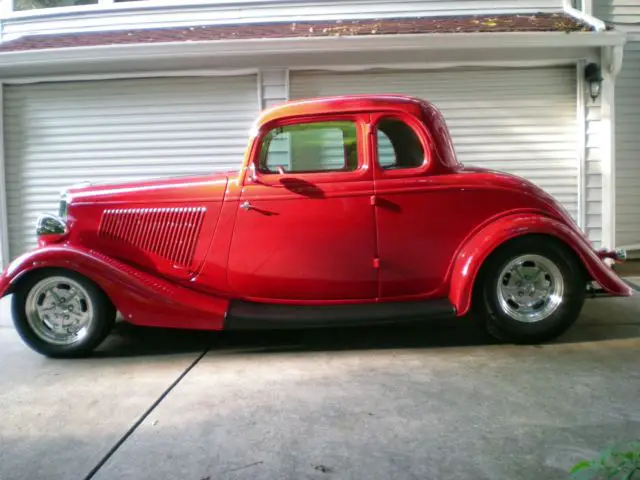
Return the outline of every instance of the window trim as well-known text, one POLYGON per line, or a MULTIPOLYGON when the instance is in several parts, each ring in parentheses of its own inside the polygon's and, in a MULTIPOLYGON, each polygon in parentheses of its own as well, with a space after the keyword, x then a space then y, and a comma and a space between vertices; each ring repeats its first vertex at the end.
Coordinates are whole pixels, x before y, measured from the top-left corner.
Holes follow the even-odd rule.
MULTIPOLYGON (((270 139, 268 146, 265 138, 271 133, 278 129, 287 129, 287 127, 310 126, 307 131, 315 130, 325 131, 330 130, 337 131, 341 138, 332 140, 333 148, 341 148, 342 152, 342 165, 338 168, 338 163, 335 168, 319 168, 315 170, 290 170, 291 174, 345 173, 356 170, 360 167, 359 157, 355 159, 357 160, 356 168, 350 169, 346 159, 348 143, 345 140, 345 130, 339 125, 330 125, 339 123, 353 131, 357 148, 359 142, 356 122, 349 121, 329 121, 325 120, 317 122, 308 122, 296 123, 292 125, 281 125, 271 129, 266 133, 261 146, 258 159, 261 164, 264 159, 268 164, 262 165, 263 169, 258 169, 258 172, 264 175, 272 175, 277 173, 268 166, 271 145, 280 133, 270 139), (264 147, 267 146, 266 153, 264 147)), ((292 142, 295 136, 295 131, 283 132, 284 133, 289 133, 287 140, 289 144, 289 168, 292 164, 292 142)), ((338 162, 341 156, 336 156, 338 162)), ((356 149, 356 156, 359 155, 356 149)))
POLYGON ((370 128, 372 133, 370 141, 371 158, 371 162, 376 178, 394 178, 420 175, 428 172, 433 165, 432 150, 433 143, 432 136, 421 121, 413 115, 390 112, 381 112, 371 115, 370 128), (424 160, 421 166, 415 167, 396 169, 385 169, 379 164, 378 149, 378 124, 385 119, 394 119, 403 122, 413 130, 421 145, 424 153, 424 160))
POLYGON ((245 176, 244 184, 261 184, 275 186, 280 186, 288 179, 304 179, 318 183, 348 182, 366 180, 372 180, 371 171, 368 167, 367 156, 367 131, 368 115, 358 114, 330 114, 321 116, 317 115, 302 117, 292 117, 275 120, 262 126, 253 143, 248 164, 255 175, 257 181, 253 182, 245 176), (308 123, 318 123, 332 121, 352 121, 356 128, 356 134, 358 161, 358 165, 355 170, 345 171, 330 170, 326 171, 306 172, 264 173, 259 170, 258 166, 261 152, 265 137, 269 132, 276 128, 292 125, 298 125, 308 123))
MULTIPOLYGON (((70 6, 61 6, 46 8, 42 8, 23 10, 17 10, 15 7, 16 0, 8 0, 3 10, 5 18, 39 17, 42 16, 54 16, 63 14, 84 13, 95 11, 100 11, 113 9, 116 4, 114 0, 97 0, 94 4, 70 6)), ((135 4, 140 2, 131 2, 135 4)))
MULTIPOLYGON (((96 4, 23 10, 15 10, 15 0, 7 0, 2 9, 3 18, 41 17, 94 12, 105 12, 134 9, 154 11, 167 8, 184 7, 204 7, 211 6, 211 0, 149 0, 127 1, 105 0, 98 0, 96 4)), ((270 0, 235 0, 235 3, 245 4, 246 3, 266 3, 270 0)))

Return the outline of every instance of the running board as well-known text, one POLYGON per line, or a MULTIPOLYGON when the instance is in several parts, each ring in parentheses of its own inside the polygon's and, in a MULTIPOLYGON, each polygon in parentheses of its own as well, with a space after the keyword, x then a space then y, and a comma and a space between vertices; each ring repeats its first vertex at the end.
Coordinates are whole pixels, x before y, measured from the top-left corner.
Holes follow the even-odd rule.
POLYGON ((269 304, 240 301, 232 301, 225 322, 225 329, 266 329, 289 328, 313 328, 333 326, 348 326, 393 323, 409 320, 416 320, 455 317, 455 307, 446 299, 431 300, 416 302, 380 303, 329 305, 322 306, 269 304))

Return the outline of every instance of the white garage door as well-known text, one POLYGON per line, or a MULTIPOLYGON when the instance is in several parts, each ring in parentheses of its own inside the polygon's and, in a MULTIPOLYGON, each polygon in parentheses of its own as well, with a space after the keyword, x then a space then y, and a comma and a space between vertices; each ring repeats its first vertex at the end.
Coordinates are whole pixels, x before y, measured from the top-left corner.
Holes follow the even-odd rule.
POLYGON ((629 42, 625 49, 623 67, 616 81, 616 105, 615 109, 616 147, 616 241, 617 246, 625 246, 640 251, 640 73, 640 42, 629 42))
POLYGON ((561 201, 573 216, 577 219, 578 203, 578 175, 575 67, 557 68, 433 71, 394 71, 355 73, 317 72, 291 72, 291 98, 299 98, 343 94, 368 93, 395 93, 413 95, 432 101, 442 112, 450 129, 459 161, 466 164, 503 170, 523 176, 537 183, 561 201))
POLYGON ((86 180, 94 182, 115 182, 154 177, 181 176, 237 168, 241 163, 251 125, 259 109, 256 76, 235 77, 187 77, 53 83, 7 86, 4 93, 7 198, 10 256, 14 257, 34 245, 34 226, 39 213, 56 211, 60 192, 69 185, 86 180))

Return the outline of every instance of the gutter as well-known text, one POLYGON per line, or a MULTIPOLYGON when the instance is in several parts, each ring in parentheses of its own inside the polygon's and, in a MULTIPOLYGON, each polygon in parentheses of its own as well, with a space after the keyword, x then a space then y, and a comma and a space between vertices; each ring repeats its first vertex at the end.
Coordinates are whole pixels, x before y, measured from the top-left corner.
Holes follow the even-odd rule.
POLYGON ((310 37, 222 40, 186 42, 170 42, 147 44, 126 44, 0 52, 0 68, 24 65, 53 65, 67 63, 101 62, 107 60, 143 60, 182 57, 256 57, 268 55, 287 55, 297 53, 380 51, 447 50, 503 49, 581 47, 613 47, 625 45, 625 38, 622 33, 614 31, 598 31, 594 32, 480 32, 453 34, 447 33, 310 37))

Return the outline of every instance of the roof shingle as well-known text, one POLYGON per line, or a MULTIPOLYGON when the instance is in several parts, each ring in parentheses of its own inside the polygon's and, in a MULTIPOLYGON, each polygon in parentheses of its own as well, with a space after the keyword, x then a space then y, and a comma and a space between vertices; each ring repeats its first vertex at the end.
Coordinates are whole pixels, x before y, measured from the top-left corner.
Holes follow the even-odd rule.
POLYGON ((439 17, 416 17, 412 18, 329 21, 285 22, 256 24, 212 25, 147 29, 108 31, 26 36, 0 44, 0 52, 115 45, 207 41, 242 39, 267 39, 309 37, 378 35, 401 35, 435 33, 508 32, 537 32, 562 31, 566 32, 591 31, 591 27, 563 13, 540 13, 532 15, 507 15, 439 17))

